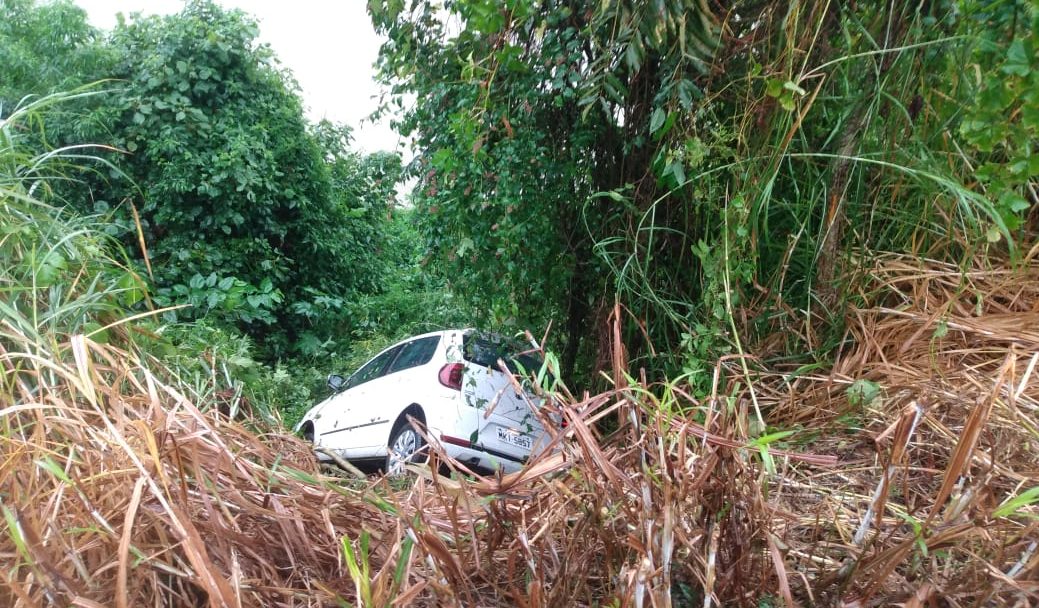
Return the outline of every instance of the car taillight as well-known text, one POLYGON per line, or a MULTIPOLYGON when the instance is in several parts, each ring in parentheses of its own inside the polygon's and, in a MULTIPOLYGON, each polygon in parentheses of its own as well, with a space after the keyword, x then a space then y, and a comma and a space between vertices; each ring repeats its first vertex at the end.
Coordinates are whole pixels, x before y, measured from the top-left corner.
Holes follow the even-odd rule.
POLYGON ((450 363, 445 365, 440 369, 438 377, 441 384, 446 387, 457 390, 461 390, 462 386, 462 380, 464 369, 464 364, 460 363, 450 363))

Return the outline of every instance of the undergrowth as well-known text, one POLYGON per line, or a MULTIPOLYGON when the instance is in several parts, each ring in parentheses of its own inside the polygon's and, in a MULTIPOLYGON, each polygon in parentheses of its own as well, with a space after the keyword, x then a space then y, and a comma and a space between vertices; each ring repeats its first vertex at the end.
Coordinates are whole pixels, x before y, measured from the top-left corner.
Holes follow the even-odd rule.
POLYGON ((725 120, 711 111, 679 124, 684 180, 670 163, 668 196, 691 191, 705 225, 677 232, 656 214, 674 199, 631 200, 625 188, 600 195, 623 206, 617 234, 596 240, 592 250, 609 269, 614 299, 594 329, 610 349, 596 369, 603 390, 583 392, 571 381, 542 389, 548 405, 568 423, 558 428, 546 417, 554 446, 515 474, 480 477, 435 450, 435 460, 456 474, 416 465, 412 484, 377 478, 345 481, 320 471, 308 447, 284 427, 321 396, 326 371, 346 371, 395 338, 468 318, 439 275, 427 275, 408 212, 395 219, 399 274, 357 306, 350 353, 315 337, 306 360, 258 364, 250 340, 217 324, 165 325, 142 272, 105 233, 100 219, 67 212, 54 186, 89 149, 25 152, 40 111, 84 92, 46 97, 20 106, 0 121, 0 551, 0 603, 13 606, 464 605, 588 606, 841 605, 1030 605, 1039 601, 1039 419, 1038 249, 1021 202, 1035 196, 1028 151, 1036 135, 1026 93, 1033 84, 1035 14, 1014 3, 974 7, 959 20, 934 24, 909 8, 835 13, 820 6, 764 4, 752 34, 770 53, 740 87, 716 93, 737 109, 725 120), (677 261, 696 268, 696 286, 678 283, 653 244, 666 233, 683 246, 677 261), (972 60, 993 68, 938 92, 945 71, 972 60), (1028 24, 1020 42, 999 47, 980 26, 1003 32, 1028 24), (822 43, 843 38, 850 46, 834 57, 822 43), (944 131, 959 116, 959 144, 944 131), (644 371, 659 362, 668 380, 644 371), (926 37, 938 26, 949 30, 943 39, 926 37))

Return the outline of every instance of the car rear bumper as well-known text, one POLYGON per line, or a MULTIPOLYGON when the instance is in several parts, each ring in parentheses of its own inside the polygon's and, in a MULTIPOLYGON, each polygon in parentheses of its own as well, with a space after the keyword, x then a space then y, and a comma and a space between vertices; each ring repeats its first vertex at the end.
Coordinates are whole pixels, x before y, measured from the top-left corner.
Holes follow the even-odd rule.
POLYGON ((443 449, 446 454, 470 468, 475 467, 490 470, 500 469, 505 473, 515 472, 522 467, 526 459, 519 460, 512 456, 490 449, 474 446, 469 447, 442 442, 443 449))

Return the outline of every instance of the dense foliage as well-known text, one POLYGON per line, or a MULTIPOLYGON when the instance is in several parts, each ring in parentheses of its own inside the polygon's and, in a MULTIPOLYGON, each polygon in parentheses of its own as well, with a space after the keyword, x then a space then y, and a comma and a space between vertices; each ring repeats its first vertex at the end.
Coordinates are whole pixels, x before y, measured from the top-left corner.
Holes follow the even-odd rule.
MULTIPOLYGON (((347 148, 333 138, 309 133, 292 80, 277 68, 269 49, 256 43, 257 28, 244 14, 195 3, 176 16, 143 18, 117 29, 112 39, 120 57, 114 75, 130 84, 116 102, 118 114, 112 126, 118 146, 132 152, 122 164, 140 191, 125 198, 140 216, 142 235, 159 289, 155 297, 159 304, 192 303, 192 317, 215 309, 251 332, 274 354, 293 352, 299 342, 313 345, 314 308, 336 318, 335 301, 353 291, 370 290, 380 269, 374 262, 371 232, 378 231, 376 214, 364 214, 375 205, 387 206, 387 201, 364 200, 347 178, 341 165, 355 161, 347 148)), ((392 164, 383 168, 390 182, 395 181, 392 164)))
POLYGON ((395 154, 358 155, 345 125, 306 123, 296 86, 245 15, 201 0, 168 17, 131 17, 107 35, 90 28, 82 11, 67 1, 4 0, 0 37, 0 111, 8 115, 25 96, 104 82, 48 112, 33 134, 39 151, 88 143, 112 145, 113 151, 92 150, 75 179, 49 185, 72 209, 105 218, 105 230, 122 242, 148 286, 135 308, 189 306, 167 312, 166 320, 199 320, 210 330, 248 335, 264 360, 292 357, 351 361, 393 338, 452 322, 510 330, 553 328, 551 346, 562 351, 563 372, 591 380, 619 350, 653 375, 691 374, 704 387, 712 360, 729 353, 826 357, 840 341, 849 283, 874 251, 904 251, 961 262, 991 249, 1019 254, 1034 243, 1036 115, 1036 10, 1033 2, 822 3, 809 5, 756 1, 727 6, 694 0, 655 3, 459 0, 446 3, 372 0, 368 7, 376 29, 387 37, 378 63, 399 129, 417 140, 417 161, 404 168, 395 154), (418 181, 409 209, 394 205, 395 189, 405 172, 418 181), (621 314, 621 346, 605 328, 615 309, 621 314))
POLYGON ((101 34, 86 22, 84 11, 69 2, 59 2, 36 5, 35 0, 0 0, 0 75, 0 116, 10 115, 26 94, 37 94, 73 89, 84 84, 96 70, 98 65, 107 63, 109 54, 101 42, 101 34))
POLYGON ((82 214, 105 216, 109 232, 134 254, 151 288, 146 304, 170 308, 166 320, 198 320, 248 333, 259 345, 263 358, 324 355, 343 350, 360 327, 351 320, 362 315, 355 303, 383 292, 386 275, 394 271, 384 252, 401 169, 399 157, 388 152, 364 156, 351 150, 350 129, 344 125, 307 123, 295 83, 267 46, 257 43, 258 26, 242 12, 223 9, 209 2, 191 2, 177 15, 124 19, 108 37, 88 26, 83 11, 66 2, 38 5, 27 0, 5 0, 0 37, 6 62, 0 68, 0 97, 10 109, 28 95, 39 95, 104 79, 96 95, 80 97, 43 116, 48 128, 35 131, 39 150, 90 143, 110 145, 113 151, 84 158, 76 178, 58 187, 68 204, 82 214))
MULTIPOLYGON (((1019 0, 805 2, 685 0, 369 0, 373 22, 388 37, 380 64, 400 126, 419 142, 417 162, 406 168, 394 154, 358 155, 345 125, 306 122, 295 86, 243 14, 194 0, 170 18, 133 17, 108 35, 93 30, 69 1, 0 0, 0 476, 0 605, 297 605, 603 605, 1034 605, 1039 574, 1035 461, 1039 450, 1037 177, 1039 173, 1039 2, 1019 0), (424 469, 413 485, 383 479, 344 483, 316 467, 311 446, 283 432, 324 393, 323 375, 352 368, 398 337, 474 320, 508 330, 554 326, 573 384, 538 373, 555 448, 532 455, 518 474, 473 477, 424 469), (420 183, 412 204, 395 204, 395 185, 409 171, 420 183)), ((443 452, 430 463, 457 467, 443 452)))
MULTIPOLYGON (((704 57, 710 56, 715 25, 696 2, 667 3, 660 12, 635 3, 577 6, 567 2, 512 2, 504 10, 495 2, 449 3, 450 16, 439 13, 434 3, 414 3, 409 11, 400 2, 370 2, 375 27, 390 37, 382 51, 382 73, 398 95, 415 94, 417 101, 399 123, 404 132, 415 133, 422 154, 417 171, 422 179, 415 203, 426 212, 423 226, 432 258, 458 291, 481 305, 492 324, 516 327, 558 321, 566 340, 564 367, 572 372, 583 339, 611 305, 617 284, 607 275, 608 260, 595 254, 605 227, 626 222, 617 211, 652 206, 659 189, 649 172, 660 146, 649 131, 664 128, 660 111, 649 121, 656 105, 670 98, 688 108, 699 91, 691 79, 705 70, 704 57), (452 33, 453 17, 465 24, 457 34, 452 33), (674 53, 665 57, 662 50, 677 42, 674 53), (618 18, 626 23, 619 33, 615 28, 618 18)), ((670 175, 682 167, 670 160, 660 173, 670 175)))
POLYGON ((801 326, 786 344, 755 345, 759 351, 826 353, 839 335, 847 283, 868 250, 911 251, 960 259, 991 246, 1010 249, 1034 237, 1023 221, 1036 200, 1032 111, 1036 10, 1033 2, 816 3, 742 2, 729 6, 691 0, 660 3, 461 0, 445 3, 372 0, 368 6, 376 27, 389 38, 381 53, 381 75, 399 97, 415 95, 415 105, 401 114, 400 127, 419 141, 417 203, 432 265, 502 325, 559 321, 567 342, 568 368, 583 351, 588 368, 612 351, 608 336, 596 337, 615 301, 623 305, 626 347, 642 366, 672 374, 685 371, 707 381, 705 363, 783 327, 801 326), (774 313, 750 323, 765 302, 774 313))
POLYGON ((49 204, 54 182, 62 179, 60 159, 50 152, 39 154, 33 151, 33 125, 39 123, 39 113, 60 103, 74 101, 74 95, 56 95, 24 105, 0 120, 0 236, 0 313, 0 324, 7 329, 0 331, 0 352, 9 352, 11 335, 27 336, 39 345, 39 353, 43 356, 57 345, 44 337, 54 334, 84 333, 99 342, 106 342, 112 334, 124 334, 117 321, 141 300, 145 287, 113 242, 101 232, 99 224, 91 218, 83 218, 74 213, 65 213, 49 204))

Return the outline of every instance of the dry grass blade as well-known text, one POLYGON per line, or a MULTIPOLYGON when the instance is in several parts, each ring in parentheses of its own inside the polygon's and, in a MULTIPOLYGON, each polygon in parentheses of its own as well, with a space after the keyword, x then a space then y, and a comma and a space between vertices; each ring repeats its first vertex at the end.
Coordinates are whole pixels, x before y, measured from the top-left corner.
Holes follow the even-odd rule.
POLYGON ((376 522, 389 516, 345 491, 323 483, 306 446, 292 438, 272 436, 267 444, 241 425, 227 420, 215 410, 205 415, 143 367, 132 353, 75 336, 57 349, 69 358, 46 361, 31 354, 35 349, 27 336, 8 331, 0 364, 14 403, 3 409, 3 439, 0 449, 0 503, 10 515, 0 540, 0 553, 13 558, 3 573, 0 605, 31 606, 45 603, 185 606, 296 605, 299 594, 330 602, 327 590, 344 595, 338 537, 357 535, 361 521, 376 522))
POLYGON ((1007 372, 1013 360, 1009 354, 997 377, 994 388, 989 397, 983 400, 978 406, 971 410, 944 474, 943 482, 934 501, 933 507, 927 518, 927 523, 931 522, 950 494, 957 479, 966 473, 981 433, 989 417, 992 407, 998 396, 1007 372))
POLYGON ((874 497, 867 511, 853 540, 854 545, 861 546, 876 514, 883 514, 892 478, 898 465, 902 462, 914 432, 924 412, 923 407, 916 401, 908 405, 898 422, 894 434, 893 449, 890 455, 888 463, 874 493, 874 497))
POLYGON ((1025 492, 1039 484, 1039 384, 1034 381, 1039 340, 1030 306, 1039 299, 1039 264, 1011 271, 959 273, 941 264, 892 258, 874 270, 875 285, 849 319, 849 339, 830 371, 796 378, 785 368, 757 372, 754 390, 771 427, 804 427, 809 439, 764 443, 747 435, 752 407, 740 361, 720 361, 711 400, 697 401, 687 385, 649 386, 614 368, 615 390, 581 399, 551 396, 568 426, 555 440, 556 450, 534 457, 522 471, 508 475, 447 478, 429 469, 410 486, 322 478, 308 446, 279 432, 262 435, 193 399, 159 369, 148 369, 134 350, 94 342, 84 335, 57 336, 44 349, 25 327, 8 322, 0 326, 0 367, 5 401, 0 408, 0 558, 0 605, 232 606, 365 605, 597 606, 790 605, 927 605, 945 597, 957 605, 1028 605, 1037 599, 1036 505, 1025 492), (882 389, 870 402, 849 402, 847 388, 865 378, 882 389))
POLYGON ((118 567, 115 598, 118 608, 127 608, 127 577, 131 538, 134 520, 140 503, 146 480, 142 477, 137 480, 134 486, 129 506, 127 508, 123 524, 123 529, 118 550, 118 567))
POLYGON ((895 256, 881 257, 863 291, 865 306, 850 313, 847 345, 829 372, 787 381, 784 369, 761 374, 758 388, 776 426, 802 425, 822 433, 812 449, 840 454, 843 466, 828 472, 803 472, 783 480, 785 509, 797 515, 779 527, 782 539, 801 560, 790 564, 804 575, 804 584, 793 588, 795 599, 884 605, 895 602, 922 603, 940 595, 962 604, 1030 605, 1039 600, 1034 583, 1039 570, 1020 568, 1012 585, 1005 578, 1030 545, 1028 518, 1036 516, 1035 505, 1023 506, 1012 515, 995 516, 995 507, 1025 489, 1039 484, 1037 415, 1039 411, 1039 384, 1032 381, 1034 353, 1039 351, 1039 326, 1032 306, 1039 300, 1039 263, 962 270, 947 264, 895 256), (871 382, 881 390, 871 402, 856 404, 846 394, 857 380, 871 382), (912 413, 919 403, 928 403, 926 410, 912 413), (866 542, 869 528, 876 533, 866 542))

